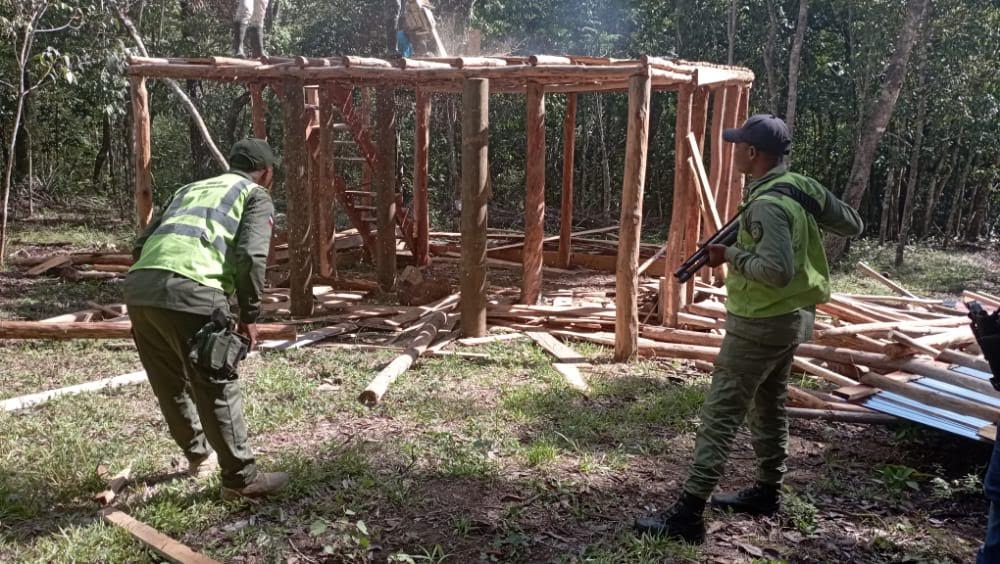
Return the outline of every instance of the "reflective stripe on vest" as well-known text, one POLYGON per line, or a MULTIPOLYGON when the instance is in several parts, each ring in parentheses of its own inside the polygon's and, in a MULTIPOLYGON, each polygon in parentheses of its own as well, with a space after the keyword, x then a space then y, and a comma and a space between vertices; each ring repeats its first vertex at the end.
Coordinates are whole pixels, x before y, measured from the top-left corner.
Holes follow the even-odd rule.
MULTIPOLYGON (((825 188, 809 178, 793 173, 784 173, 754 188, 747 201, 742 204, 741 210, 757 199, 773 201, 782 208, 789 217, 794 257, 795 272, 789 284, 782 289, 750 280, 734 269, 730 269, 726 282, 728 298, 726 304, 727 311, 738 316, 753 318, 774 317, 827 301, 830 293, 829 269, 822 243, 822 236, 814 216, 806 211, 802 205, 789 196, 767 191, 778 184, 790 184, 815 199, 820 206, 825 206, 828 193, 825 188)), ((756 243, 748 230, 745 219, 740 222, 736 247, 754 253, 756 243)))
POLYGON ((235 283, 230 262, 227 258, 239 227, 247 197, 256 184, 240 175, 228 173, 184 186, 176 192, 170 204, 164 212, 159 225, 146 240, 141 256, 131 270, 146 269, 161 269, 175 272, 206 286, 216 288, 228 294, 233 293, 235 283))

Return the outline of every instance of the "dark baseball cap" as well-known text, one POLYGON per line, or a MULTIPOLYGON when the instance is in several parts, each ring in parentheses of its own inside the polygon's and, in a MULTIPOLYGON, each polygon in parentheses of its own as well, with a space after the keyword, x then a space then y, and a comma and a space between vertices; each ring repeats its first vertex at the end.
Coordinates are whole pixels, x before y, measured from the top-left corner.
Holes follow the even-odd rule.
POLYGON ((777 155, 783 155, 788 153, 791 143, 791 134, 785 122, 773 114, 756 114, 747 119, 741 128, 731 128, 723 130, 723 140, 733 143, 747 143, 766 153, 777 155))
POLYGON ((279 166, 282 160, 275 155, 266 140, 255 138, 248 138, 239 141, 233 145, 229 157, 230 164, 232 168, 248 172, 252 172, 265 169, 269 166, 279 166))

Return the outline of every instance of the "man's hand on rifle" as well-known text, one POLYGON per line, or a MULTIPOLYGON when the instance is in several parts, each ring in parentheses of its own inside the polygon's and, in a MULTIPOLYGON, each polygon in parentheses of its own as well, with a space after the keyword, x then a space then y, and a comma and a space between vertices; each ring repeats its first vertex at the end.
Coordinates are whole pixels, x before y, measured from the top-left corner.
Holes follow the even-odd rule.
POLYGON ((252 351, 256 349, 258 338, 258 329, 256 324, 252 323, 247 324, 245 323, 240 323, 236 331, 249 339, 249 351, 252 351))
POLYGON ((707 264, 710 267, 717 267, 726 262, 726 252, 727 246, 719 244, 711 244, 707 246, 709 256, 707 264))

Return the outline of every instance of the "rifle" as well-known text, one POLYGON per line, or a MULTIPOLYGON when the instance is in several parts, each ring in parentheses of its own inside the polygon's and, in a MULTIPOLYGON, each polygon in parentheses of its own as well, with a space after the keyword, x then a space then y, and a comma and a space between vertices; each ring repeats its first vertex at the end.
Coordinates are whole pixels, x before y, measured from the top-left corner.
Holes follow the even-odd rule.
POLYGON ((990 381, 996 391, 1000 391, 1000 310, 989 313, 976 301, 966 303, 968 311, 972 330, 992 373, 990 381))
MULTIPOLYGON (((748 207, 744 205, 736 215, 716 233, 699 245, 699 249, 689 257, 675 270, 674 275, 680 283, 686 283, 708 260, 708 246, 714 244, 730 246, 736 242, 739 226, 739 218, 748 207)), ((817 218, 821 215, 822 207, 814 198, 793 185, 782 183, 774 186, 759 195, 761 196, 775 194, 783 195, 791 198, 804 208, 811 215, 817 218)))

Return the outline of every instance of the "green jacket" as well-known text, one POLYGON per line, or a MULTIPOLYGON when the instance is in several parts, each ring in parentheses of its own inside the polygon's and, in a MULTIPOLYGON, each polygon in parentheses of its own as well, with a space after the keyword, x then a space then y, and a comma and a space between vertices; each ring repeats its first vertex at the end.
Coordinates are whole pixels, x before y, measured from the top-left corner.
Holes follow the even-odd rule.
MULTIPOLYGON (((274 208, 270 196, 264 188, 252 184, 242 201, 237 225, 224 259, 227 284, 210 280, 197 280, 199 273, 184 274, 179 269, 167 264, 171 260, 165 258, 162 265, 148 255, 143 258, 143 251, 153 234, 165 223, 164 214, 151 223, 135 243, 132 253, 137 262, 125 283, 125 300, 127 304, 156 307, 205 315, 210 315, 213 310, 228 305, 227 293, 221 287, 235 292, 239 304, 240 322, 254 323, 260 315, 261 296, 263 292, 274 208)), ((232 171, 216 179, 231 183, 233 174, 249 181, 249 177, 240 171, 232 171)))
POLYGON ((746 208, 741 217, 737 243, 726 250, 726 257, 731 266, 727 282, 727 312, 747 318, 768 318, 780 316, 827 301, 830 293, 829 269, 824 251, 821 228, 845 236, 856 236, 862 232, 863 224, 858 212, 838 199, 824 187, 810 177, 788 172, 785 165, 779 165, 748 186, 742 207, 746 208), (777 194, 762 195, 777 182, 791 184, 813 197, 820 204, 822 212, 815 218, 791 198, 777 194))

